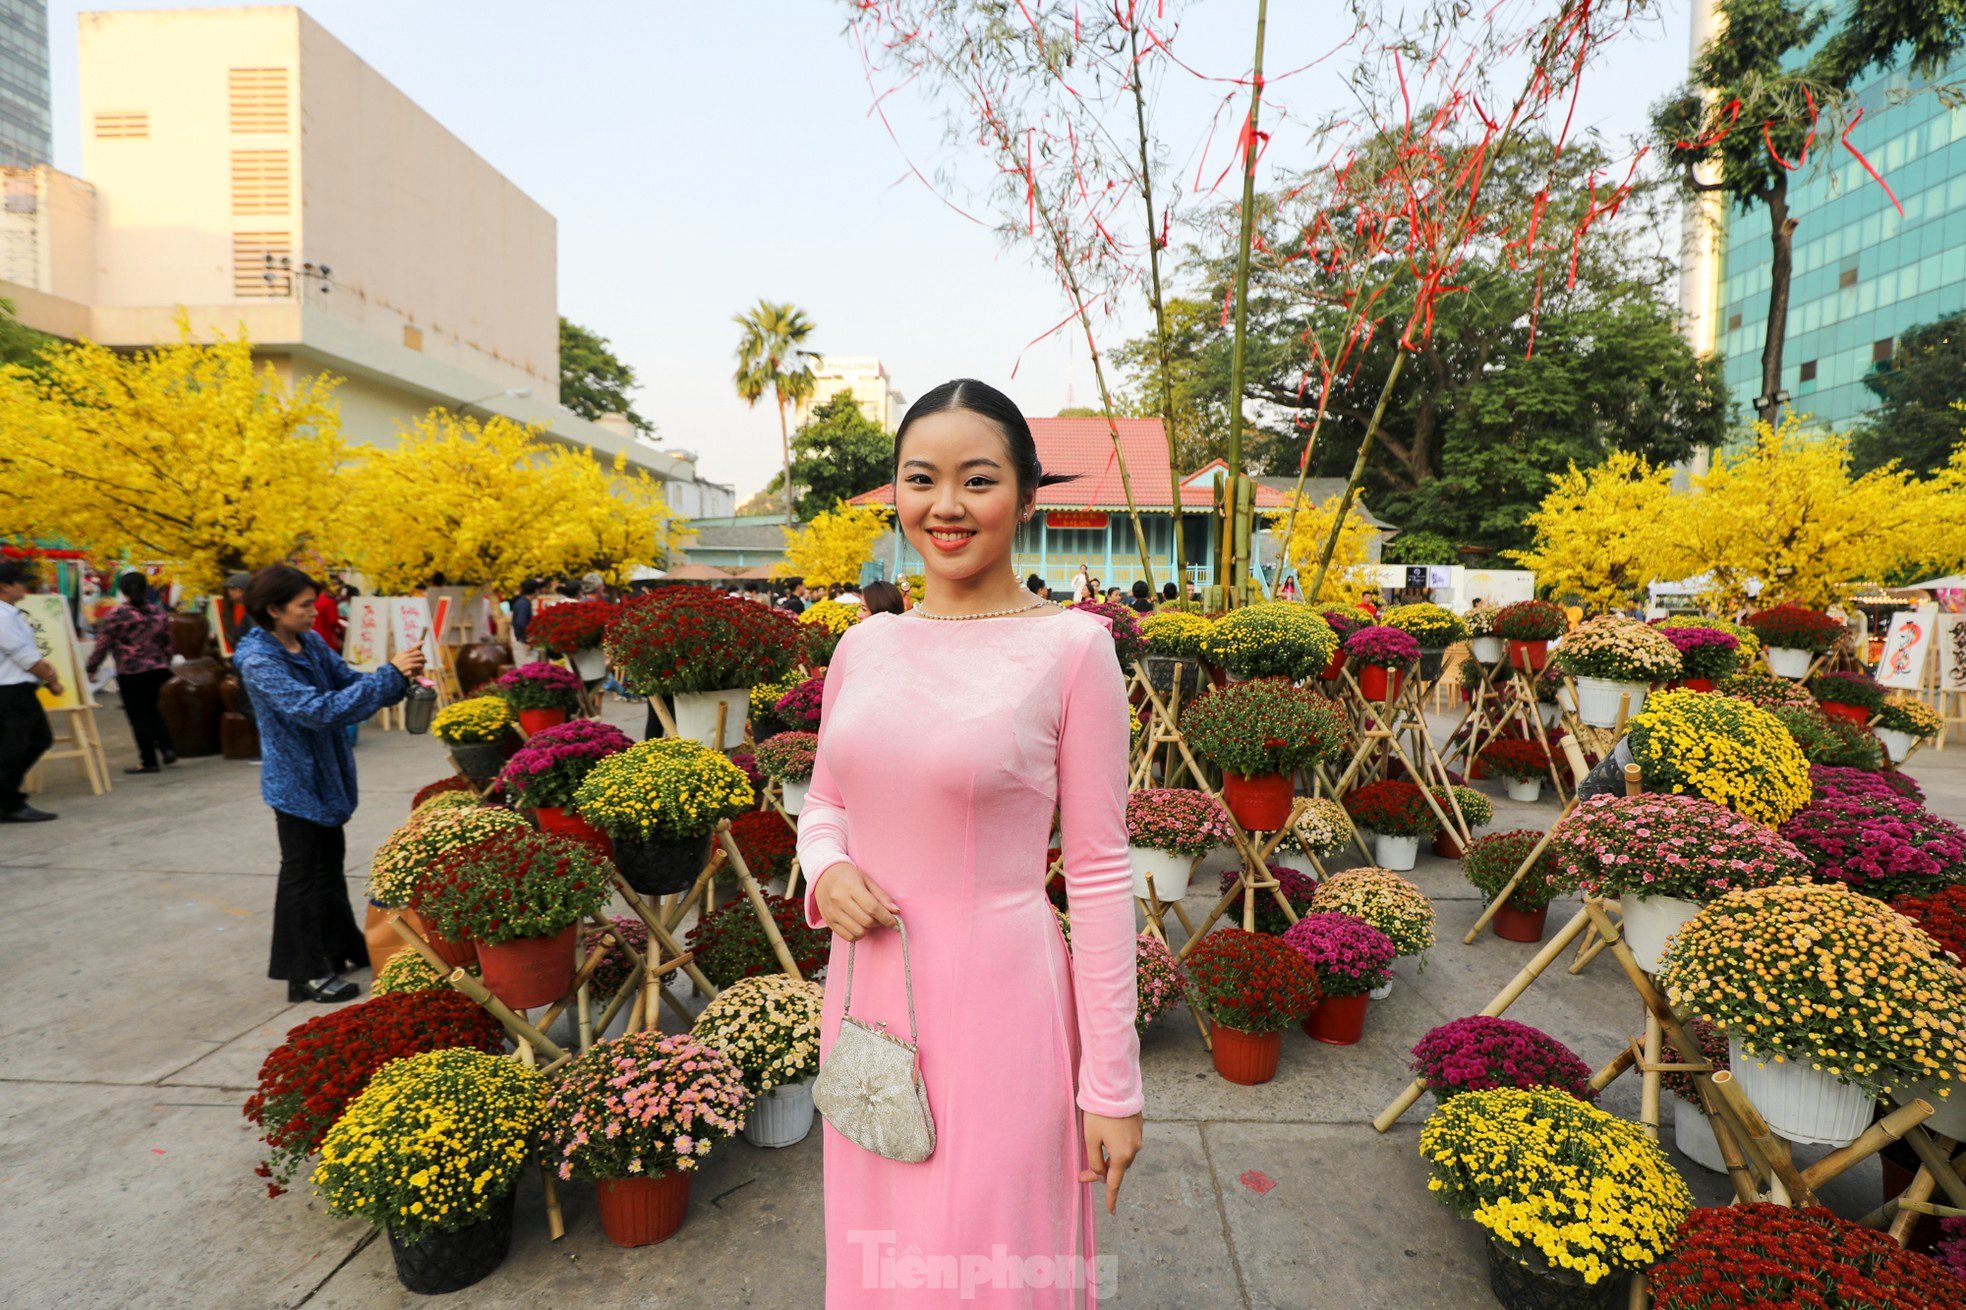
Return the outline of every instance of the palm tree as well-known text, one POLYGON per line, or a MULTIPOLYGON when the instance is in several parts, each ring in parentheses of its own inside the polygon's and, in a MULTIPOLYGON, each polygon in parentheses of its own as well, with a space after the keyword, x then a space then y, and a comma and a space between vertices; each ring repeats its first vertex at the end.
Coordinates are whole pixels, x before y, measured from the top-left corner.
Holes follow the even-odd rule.
POLYGON ((814 380, 803 343, 813 330, 813 325, 800 308, 789 303, 775 304, 761 299, 754 308, 733 318, 743 331, 736 351, 738 366, 734 378, 739 395, 753 408, 769 389, 775 400, 780 421, 786 524, 793 525, 796 499, 791 473, 786 403, 806 398, 813 394, 814 380))

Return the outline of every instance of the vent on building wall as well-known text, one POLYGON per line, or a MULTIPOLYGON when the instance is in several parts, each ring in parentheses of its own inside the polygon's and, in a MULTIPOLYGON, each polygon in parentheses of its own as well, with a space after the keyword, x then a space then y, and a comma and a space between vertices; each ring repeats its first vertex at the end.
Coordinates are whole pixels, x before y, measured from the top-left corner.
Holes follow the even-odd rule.
POLYGON ((97 139, 148 139, 148 111, 103 111, 96 113, 94 120, 94 133, 97 139))
POLYGON ((231 153, 232 185, 232 210, 233 214, 288 213, 291 205, 290 153, 285 150, 236 150, 231 153))
POLYGON ((234 133, 283 134, 290 130, 288 69, 282 68, 232 68, 228 75, 230 130, 234 133))
POLYGON ((291 234, 287 232, 234 232, 233 238, 234 286, 235 296, 241 298, 287 297, 290 293, 291 273, 285 261, 290 263, 292 252, 291 234))
POLYGON ((402 329, 403 343, 405 347, 419 352, 423 350, 423 334, 420 328, 412 325, 405 324, 402 329))

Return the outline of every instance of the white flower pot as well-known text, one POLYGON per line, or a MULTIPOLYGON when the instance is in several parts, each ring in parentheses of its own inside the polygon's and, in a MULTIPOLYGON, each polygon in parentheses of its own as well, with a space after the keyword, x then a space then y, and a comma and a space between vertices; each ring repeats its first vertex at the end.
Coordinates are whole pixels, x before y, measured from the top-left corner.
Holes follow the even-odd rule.
POLYGON ((1508 798, 1514 801, 1533 803, 1539 800, 1543 778, 1537 777, 1526 779, 1508 779, 1505 783, 1505 788, 1508 798))
POLYGON ((1471 656, 1477 661, 1485 665, 1491 665, 1499 663, 1505 658, 1506 646, 1504 639, 1492 636, 1483 636, 1470 639, 1471 656))
POLYGON ((735 747, 743 741, 750 698, 750 688, 737 688, 703 692, 674 694, 674 715, 679 736, 696 740, 707 746, 721 750, 735 747), (715 740, 718 703, 727 704, 723 741, 715 740))
POLYGON ((1657 971, 1668 937, 1685 923, 1697 916, 1702 908, 1698 903, 1674 897, 1627 895, 1621 898, 1623 909, 1623 936, 1642 970, 1649 974, 1657 971))
POLYGON ((1152 874, 1154 892, 1162 902, 1179 901, 1187 892, 1193 858, 1174 854, 1152 847, 1129 845, 1128 849, 1133 871, 1134 894, 1142 899, 1148 897, 1147 875, 1152 874))
POLYGON ((814 1117, 810 1078, 769 1089, 758 1096, 743 1126, 743 1137, 753 1145, 764 1148, 782 1148, 796 1144, 810 1133, 814 1117))
POLYGON ((607 666, 605 652, 600 646, 573 652, 570 657, 574 670, 586 682, 596 682, 605 678, 607 666))
POLYGON ((1716 1173, 1726 1173, 1726 1165, 1710 1120, 1697 1106, 1674 1097, 1673 1118, 1674 1142, 1681 1153, 1700 1166, 1716 1173))
POLYGON ((1841 1146, 1862 1133, 1872 1120, 1873 1097, 1861 1087, 1839 1081, 1809 1065, 1790 1060, 1764 1062, 1746 1051, 1729 1035, 1730 1067, 1741 1087, 1775 1133, 1791 1142, 1841 1146))
POLYGON ((1885 728, 1877 728, 1873 731, 1885 747, 1890 760, 1894 763, 1901 763, 1907 757, 1918 738, 1912 734, 1898 730, 1885 728))
POLYGON ((1771 671, 1777 676, 1789 679, 1800 679, 1805 676, 1814 658, 1814 653, 1806 649, 1775 646, 1766 646, 1765 651, 1771 671))
POLYGON ((1557 704, 1539 702, 1539 714, 1546 728, 1559 726, 1561 720, 1561 709, 1557 704))
POLYGON ((801 811, 811 783, 809 779, 804 781, 784 780, 781 784, 781 803, 786 813, 796 817, 801 811))
POLYGON ((1380 867, 1397 872, 1414 870, 1417 860, 1419 841, 1418 837, 1402 837, 1375 833, 1374 851, 1380 867))
POLYGON ((1294 849, 1286 850, 1280 849, 1269 858, 1271 863, 1303 874, 1314 878, 1318 876, 1318 870, 1309 857, 1294 849))
POLYGON ((1393 989, 1393 977, 1389 975, 1387 981, 1379 987, 1371 989, 1368 993, 1368 997, 1373 1000, 1383 1000, 1389 997, 1393 989))
POLYGON ((1634 717, 1642 710, 1648 690, 1648 684, 1578 676, 1576 680, 1579 704, 1578 715, 1584 723, 1591 726, 1610 728, 1618 726, 1618 710, 1621 696, 1626 694, 1630 696, 1627 718, 1634 717))

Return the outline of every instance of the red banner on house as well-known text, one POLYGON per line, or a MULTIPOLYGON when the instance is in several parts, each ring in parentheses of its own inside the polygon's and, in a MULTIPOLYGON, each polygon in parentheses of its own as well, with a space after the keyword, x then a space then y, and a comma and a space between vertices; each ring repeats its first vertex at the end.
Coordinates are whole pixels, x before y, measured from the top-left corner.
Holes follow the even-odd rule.
POLYGON ((1048 529, 1105 529, 1108 523, 1108 514, 1104 511, 1054 509, 1046 512, 1046 521, 1048 529))

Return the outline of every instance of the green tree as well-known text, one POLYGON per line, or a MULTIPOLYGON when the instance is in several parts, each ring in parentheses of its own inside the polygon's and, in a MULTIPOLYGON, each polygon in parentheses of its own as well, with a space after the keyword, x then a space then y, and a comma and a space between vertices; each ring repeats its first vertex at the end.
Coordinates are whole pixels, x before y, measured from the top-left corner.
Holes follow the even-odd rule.
POLYGON ((0 367, 8 365, 34 366, 40 361, 40 352, 46 347, 56 343, 57 339, 21 323, 15 315, 12 302, 0 297, 0 367))
MULTIPOLYGON (((799 489, 796 506, 798 520, 810 522, 816 515, 832 509, 836 503, 886 483, 892 471, 894 439, 865 414, 853 393, 842 391, 819 405, 792 435, 791 477, 799 489)), ((774 475, 760 494, 779 493, 784 485, 783 472, 774 475)))
POLYGON ((1757 415, 1772 426, 1777 417, 1798 220, 1788 206, 1791 175, 1807 161, 1820 168, 1855 115, 1855 89, 1864 78, 1907 60, 1914 75, 1933 74, 1966 44, 1966 7, 1955 0, 1854 0, 1844 8, 1818 0, 1718 0, 1714 36, 1696 55, 1690 81, 1652 109, 1653 127, 1665 157, 1692 198, 1714 193, 1741 209, 1765 208, 1770 230, 1768 310, 1757 415))
POLYGON ((1966 312, 1909 330, 1899 339, 1889 368, 1874 371, 1865 378, 1865 386, 1881 401, 1851 435, 1854 468, 1861 473, 1895 460, 1915 474, 1930 475, 1946 465, 1966 429, 1966 312))
MULTIPOLYGON (((1529 544, 1523 520, 1544 498, 1549 478, 1574 462, 1589 467, 1619 448, 1668 464, 1724 437, 1727 412, 1717 367, 1688 348, 1666 294, 1674 272, 1664 250, 1646 236, 1666 227, 1659 210, 1663 186, 1643 186, 1579 248, 1575 284, 1567 276, 1568 251, 1541 286, 1498 241, 1474 244, 1456 274, 1468 290, 1440 299, 1433 332, 1411 357, 1369 454, 1363 493, 1378 514, 1408 530, 1436 533, 1455 543, 1508 549, 1529 544)), ((1317 374, 1306 377, 1306 333, 1327 337, 1344 308, 1326 303, 1315 262, 1297 256, 1289 213, 1265 199, 1265 245, 1275 253, 1251 283, 1244 455, 1251 472, 1294 476, 1319 402, 1317 374)), ((1218 259, 1193 298, 1170 301, 1172 371, 1190 468, 1225 453, 1230 341, 1219 311, 1228 268, 1218 259)), ((1499 174, 1489 190, 1497 230, 1525 231, 1534 195, 1550 172, 1551 195, 1540 221, 1552 232, 1570 232, 1590 206, 1593 173, 1601 180, 1610 162, 1586 144, 1574 143, 1555 159, 1546 141, 1517 139, 1493 159, 1499 174)), ((1345 477, 1395 356, 1384 333, 1335 381, 1310 470, 1315 475, 1345 477)), ((1156 395, 1151 336, 1120 350, 1136 394, 1156 395)), ((1408 274, 1399 273, 1386 298, 1410 295, 1408 274)))
POLYGON ((560 401, 567 409, 591 421, 611 412, 623 414, 638 433, 653 434, 655 426, 636 411, 628 394, 639 386, 634 369, 614 355, 608 340, 562 316, 560 322, 560 401))
POLYGON ((1403 531, 1382 549, 1382 562, 1392 564, 1421 565, 1451 565, 1459 562, 1460 556, 1453 541, 1435 532, 1420 530, 1416 531, 1403 531))
MULTIPOLYGON (((781 429, 783 483, 791 486, 796 497, 786 405, 812 395, 814 380, 803 344, 815 328, 802 310, 789 303, 774 303, 761 299, 753 309, 733 317, 742 330, 736 353, 738 362, 734 379, 739 396, 754 408, 769 390, 775 402, 781 429)), ((787 501, 786 524, 794 523, 793 502, 787 501)))

